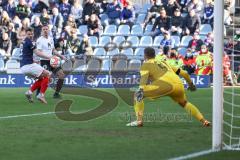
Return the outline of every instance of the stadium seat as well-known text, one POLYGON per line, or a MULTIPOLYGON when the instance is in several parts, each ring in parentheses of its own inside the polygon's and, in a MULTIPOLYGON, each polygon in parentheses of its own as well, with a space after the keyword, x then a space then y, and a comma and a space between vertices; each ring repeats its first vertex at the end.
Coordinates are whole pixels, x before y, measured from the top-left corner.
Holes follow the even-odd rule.
POLYGON ((152 5, 147 3, 143 5, 143 7, 140 12, 143 13, 147 13, 149 9, 150 9, 152 5))
POLYGON ((174 47, 178 47, 180 44, 180 37, 178 36, 172 36, 173 37, 171 37, 173 41, 174 39, 175 45, 174 43, 174 47))
POLYGON ((107 25, 104 31, 103 35, 113 36, 116 35, 117 30, 117 26, 115 25, 107 25))
POLYGON ((123 59, 120 59, 116 61, 114 65, 112 70, 115 71, 123 71, 127 70, 127 61, 123 59))
POLYGON ((0 59, 0 72, 3 72, 5 69, 4 60, 2 59, 0 59))
POLYGON ((133 71, 139 71, 141 66, 141 61, 137 59, 133 59, 129 61, 128 70, 133 71))
POLYGON ((6 69, 8 74, 14 74, 21 73, 20 67, 20 63, 15 60, 8 60, 6 63, 6 69))
POLYGON ((183 36, 181 42, 180 46, 185 47, 187 47, 190 40, 192 40, 192 36, 183 36))
POLYGON ((101 22, 102 25, 106 25, 108 20, 108 15, 106 14, 101 14, 99 15, 101 22))
POLYGON ((212 28, 210 24, 202 24, 200 27, 200 35, 206 35, 211 32, 212 32, 212 28))
POLYGON ((140 41, 139 46, 142 47, 147 47, 152 46, 152 41, 153 41, 151 36, 143 36, 140 41))
POLYGON ((161 42, 164 37, 162 36, 156 36, 154 39, 153 46, 155 47, 159 47, 161 42))
POLYGON ((182 48, 178 48, 178 53, 183 56, 185 56, 186 52, 187 52, 187 48, 183 47, 182 48))
POLYGON ((130 35, 130 29, 129 25, 120 25, 118 29, 117 35, 126 36, 130 35))
POLYGON ((89 36, 89 44, 93 47, 97 47, 98 45, 98 38, 95 36, 89 36))
POLYGON ((135 53, 134 51, 135 58, 139 59, 143 59, 144 55, 144 48, 136 48, 135 53))
POLYGON ((106 59, 102 61, 101 71, 110 71, 112 68, 112 61, 108 59, 106 59))
POLYGON ((83 35, 88 33, 88 29, 87 25, 81 25, 80 27, 79 25, 78 31, 78 35, 83 35))
POLYGON ((81 59, 76 59, 73 65, 73 71, 76 72, 82 72, 86 70, 86 67, 85 60, 81 59))
POLYGON ((143 34, 143 29, 141 25, 134 25, 132 26, 131 35, 142 36, 143 34))
POLYGON ((139 38, 136 36, 129 36, 126 41, 130 43, 132 47, 138 47, 139 43, 139 38))
POLYGON ((94 59, 90 59, 88 62, 87 67, 87 71, 100 71, 101 67, 100 62, 98 59, 92 58, 94 59))
POLYGON ((14 48, 12 52, 12 56, 11 59, 14 60, 20 60, 22 55, 21 48, 14 48))
POLYGON ((132 58, 134 54, 133 53, 133 49, 131 48, 126 48, 128 49, 124 49, 120 52, 125 55, 129 58, 132 58))
POLYGON ((144 35, 148 35, 151 34, 151 31, 153 27, 153 25, 147 25, 145 28, 144 35))
POLYGON ((101 37, 100 37, 99 41, 99 45, 97 46, 101 47, 104 47, 109 43, 111 42, 111 37, 107 36, 103 36, 101 37))
POLYGON ((105 58, 106 54, 106 52, 104 48, 95 48, 93 54, 95 57, 101 58, 105 58))
POLYGON ((125 42, 125 37, 121 36, 115 36, 113 39, 113 43, 116 44, 117 47, 122 47, 119 45, 123 44, 124 40, 125 42))
MULTIPOLYGON (((111 56, 118 54, 119 54, 119 49, 117 48, 114 49, 107 52, 107 56, 111 56)), ((106 57, 108 58, 110 57, 106 57)))
POLYGON ((140 24, 139 25, 143 24, 146 17, 146 14, 140 14, 137 16, 136 23, 136 24, 140 24))

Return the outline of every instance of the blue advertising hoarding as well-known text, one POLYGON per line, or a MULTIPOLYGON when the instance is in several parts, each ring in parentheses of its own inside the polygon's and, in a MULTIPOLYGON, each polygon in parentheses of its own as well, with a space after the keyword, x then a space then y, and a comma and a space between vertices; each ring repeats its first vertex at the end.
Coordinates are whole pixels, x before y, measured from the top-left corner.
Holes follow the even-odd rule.
MULTIPOLYGON (((135 73, 127 74, 123 73, 105 74, 92 74, 88 73, 87 75, 83 74, 71 74, 66 77, 64 82, 65 86, 73 87, 88 88, 127 88, 137 86, 139 83, 140 78, 139 74, 135 73)), ((0 74, 0 88, 7 87, 11 88, 22 87, 29 87, 34 81, 34 79, 32 79, 24 75, 20 74, 0 74)), ((210 76, 200 76, 192 75, 191 78, 193 82, 197 87, 198 88, 206 88, 210 86, 210 76)), ((56 79, 52 79, 52 80, 51 84, 56 83, 56 79)), ((182 79, 185 86, 185 88, 187 84, 184 79, 182 79)))

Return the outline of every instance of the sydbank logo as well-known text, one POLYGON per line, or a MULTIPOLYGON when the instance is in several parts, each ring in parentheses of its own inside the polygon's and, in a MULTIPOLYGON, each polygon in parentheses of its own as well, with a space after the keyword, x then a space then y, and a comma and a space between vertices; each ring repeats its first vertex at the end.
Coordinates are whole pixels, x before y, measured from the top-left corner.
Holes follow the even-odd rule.
POLYGON ((0 75, 0 85, 15 85, 16 84, 15 80, 17 79, 11 76, 13 75, 4 75, 2 78, 0 75))

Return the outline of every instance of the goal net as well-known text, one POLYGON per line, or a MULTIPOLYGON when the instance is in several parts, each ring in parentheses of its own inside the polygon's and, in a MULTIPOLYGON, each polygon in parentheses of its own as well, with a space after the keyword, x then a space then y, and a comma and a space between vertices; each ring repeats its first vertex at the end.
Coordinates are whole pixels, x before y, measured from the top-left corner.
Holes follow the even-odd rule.
POLYGON ((224 8, 224 21, 225 29, 224 44, 223 67, 223 82, 224 86, 223 89, 223 118, 222 139, 223 149, 236 150, 240 150, 240 89, 238 84, 239 82, 240 57, 240 20, 239 15, 238 0, 234 3, 230 1, 231 3, 225 3, 224 8))

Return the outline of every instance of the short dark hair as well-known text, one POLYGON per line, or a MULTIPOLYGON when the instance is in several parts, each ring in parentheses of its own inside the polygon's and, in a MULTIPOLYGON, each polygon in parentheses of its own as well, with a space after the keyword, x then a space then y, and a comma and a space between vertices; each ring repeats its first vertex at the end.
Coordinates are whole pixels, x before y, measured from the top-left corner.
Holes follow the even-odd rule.
POLYGON ((32 27, 28 27, 26 30, 26 32, 33 32, 34 31, 32 27))
POLYGON ((155 52, 154 48, 150 47, 148 47, 144 49, 144 55, 149 58, 155 58, 155 52))

